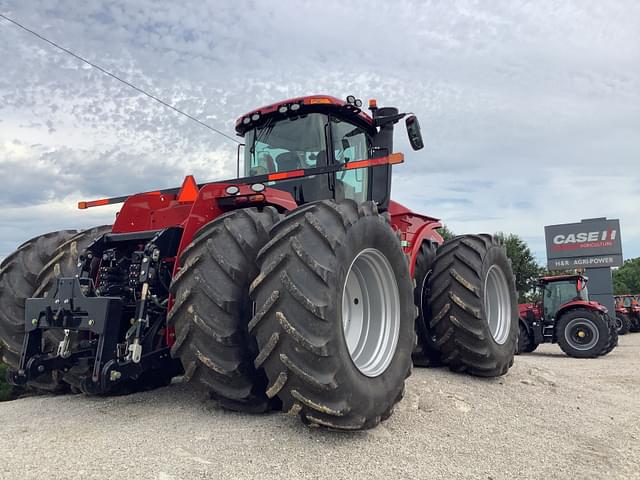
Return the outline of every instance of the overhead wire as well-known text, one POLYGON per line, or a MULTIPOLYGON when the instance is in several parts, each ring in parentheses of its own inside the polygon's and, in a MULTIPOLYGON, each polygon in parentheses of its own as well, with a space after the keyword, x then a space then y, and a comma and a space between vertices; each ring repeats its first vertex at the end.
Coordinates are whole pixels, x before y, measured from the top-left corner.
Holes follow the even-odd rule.
POLYGON ((68 54, 114 79, 122 83, 136 91, 146 96, 179 114, 184 116, 206 128, 236 143, 240 144, 241 142, 227 134, 216 128, 181 110, 175 106, 167 102, 121 78, 117 75, 96 64, 49 39, 29 28, 1 13, 0 17, 11 23, 41 40, 61 51, 68 54))

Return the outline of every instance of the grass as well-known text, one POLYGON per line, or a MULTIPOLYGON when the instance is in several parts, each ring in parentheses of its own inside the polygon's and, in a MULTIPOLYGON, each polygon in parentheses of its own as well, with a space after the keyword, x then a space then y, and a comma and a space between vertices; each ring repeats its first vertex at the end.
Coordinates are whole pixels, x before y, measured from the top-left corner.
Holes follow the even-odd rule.
POLYGON ((3 401, 13 400, 17 398, 20 394, 24 393, 24 389, 19 387, 15 387, 7 383, 6 378, 6 373, 8 369, 8 366, 0 362, 0 402, 3 401))
POLYGON ((6 372, 8 367, 0 362, 0 401, 12 400, 13 396, 13 387, 6 382, 6 372))

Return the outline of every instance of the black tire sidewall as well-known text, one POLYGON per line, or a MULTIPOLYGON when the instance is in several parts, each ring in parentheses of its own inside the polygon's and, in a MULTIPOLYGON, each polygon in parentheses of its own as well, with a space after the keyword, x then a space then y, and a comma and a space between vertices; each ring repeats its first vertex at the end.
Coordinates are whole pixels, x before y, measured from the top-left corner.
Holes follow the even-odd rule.
POLYGON ((414 323, 416 315, 416 308, 413 301, 413 287, 410 278, 407 259, 404 255, 394 232, 382 217, 372 216, 362 218, 347 231, 342 244, 336 252, 336 258, 339 266, 332 296, 336 299, 335 312, 328 317, 335 318, 333 336, 336 341, 337 354, 342 360, 343 367, 338 373, 338 384, 348 384, 353 393, 353 404, 369 404, 369 408, 377 409, 389 404, 389 397, 397 395, 411 367, 411 357, 415 336, 414 323), (351 359, 343 332, 342 313, 343 290, 349 268, 358 254, 366 248, 372 248, 381 252, 387 259, 395 275, 398 286, 400 317, 400 324, 395 354, 391 362, 383 373, 375 377, 369 377, 360 372, 351 359))

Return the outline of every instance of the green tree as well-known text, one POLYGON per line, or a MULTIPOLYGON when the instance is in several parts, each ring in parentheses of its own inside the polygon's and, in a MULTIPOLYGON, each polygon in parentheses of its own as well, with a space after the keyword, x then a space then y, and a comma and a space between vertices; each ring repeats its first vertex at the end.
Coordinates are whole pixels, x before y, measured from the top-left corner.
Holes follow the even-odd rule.
POLYGON ((516 280, 516 286, 518 293, 518 302, 524 303, 532 300, 535 293, 536 282, 543 270, 538 264, 526 242, 516 234, 506 234, 502 232, 497 232, 495 236, 506 248, 508 256, 512 263, 512 267, 516 280))
POLYGON ((623 266, 613 271, 614 294, 636 294, 640 293, 640 257, 637 258, 629 259, 624 262, 623 266))
POLYGON ((443 224, 442 228, 437 229, 439 234, 443 237, 444 241, 447 241, 455 237, 455 233, 451 230, 445 225, 443 224))

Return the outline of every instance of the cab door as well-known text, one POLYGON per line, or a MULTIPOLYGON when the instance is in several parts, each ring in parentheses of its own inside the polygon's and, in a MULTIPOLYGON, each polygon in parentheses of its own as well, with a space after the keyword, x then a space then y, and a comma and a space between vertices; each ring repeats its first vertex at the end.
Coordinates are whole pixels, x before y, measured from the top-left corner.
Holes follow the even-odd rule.
MULTIPOLYGON (((330 116, 330 138, 332 161, 341 164, 368 159, 371 143, 370 137, 364 129, 337 117, 330 116)), ((352 199, 359 203, 370 199, 370 167, 340 171, 335 174, 335 197, 337 201, 345 199, 352 199)))

